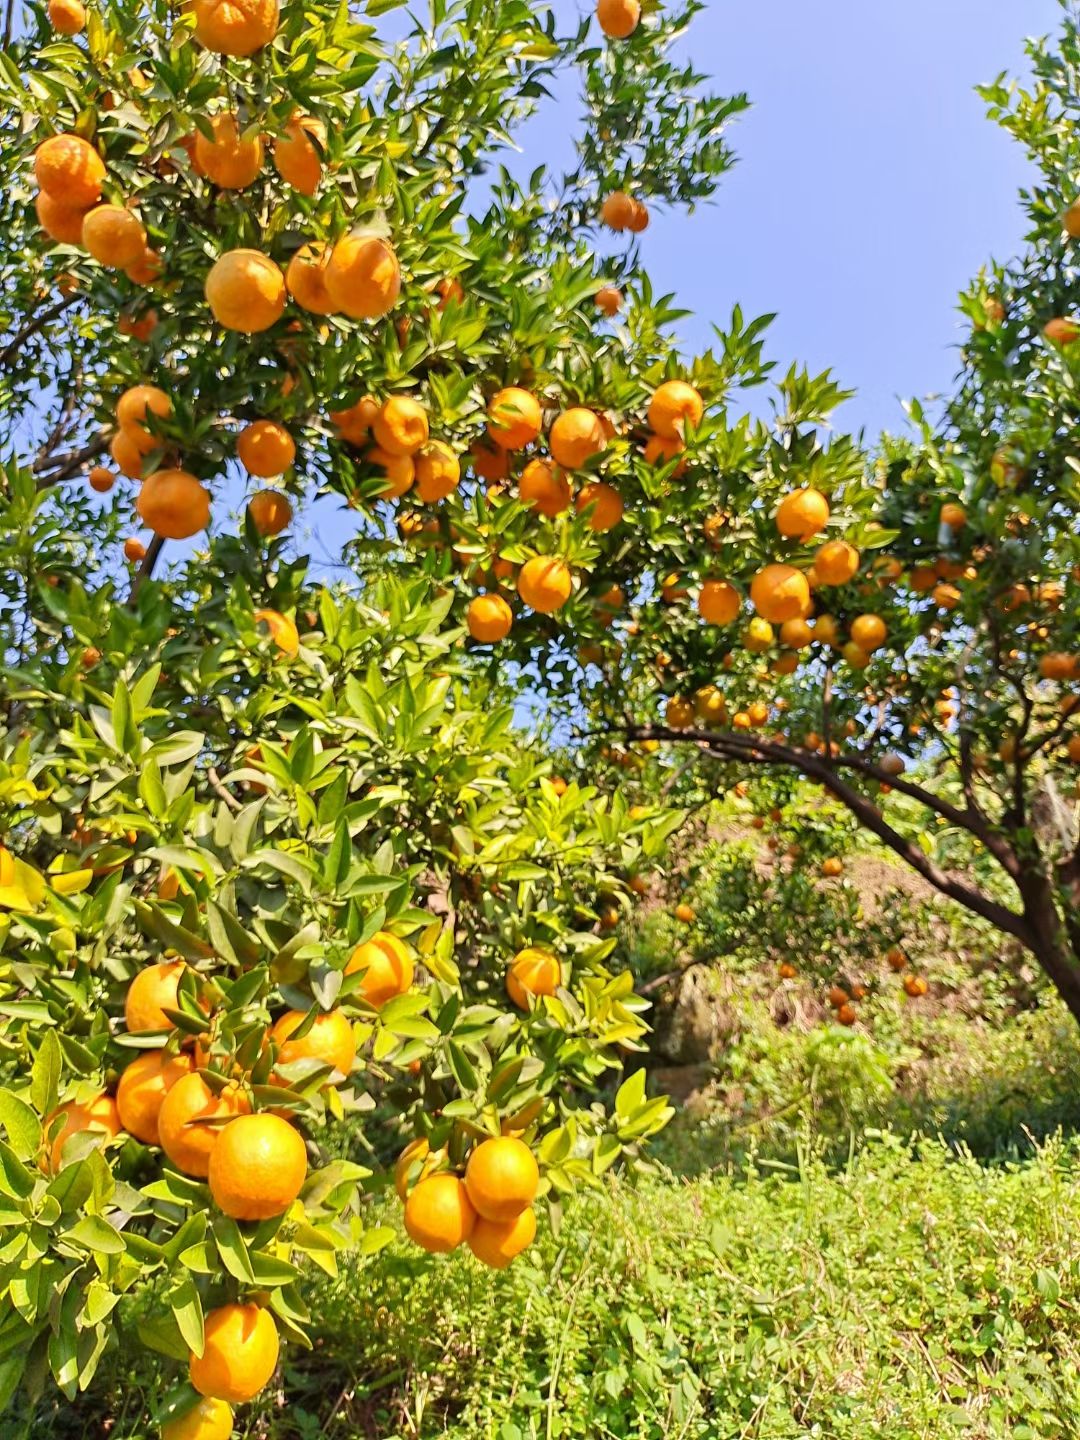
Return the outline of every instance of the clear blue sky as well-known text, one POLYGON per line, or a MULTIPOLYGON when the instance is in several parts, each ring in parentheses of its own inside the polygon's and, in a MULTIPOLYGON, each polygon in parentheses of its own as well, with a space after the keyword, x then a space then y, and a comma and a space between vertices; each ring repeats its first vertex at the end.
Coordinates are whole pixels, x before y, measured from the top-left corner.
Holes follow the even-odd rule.
MULTIPOLYGON (((768 349, 784 368, 796 359, 816 370, 829 367, 859 396, 841 412, 844 425, 871 431, 902 425, 899 399, 946 389, 956 369, 957 293, 988 258, 1007 258, 1020 244, 1024 223, 1014 195, 1029 173, 1021 149, 988 119, 972 87, 1001 73, 1026 74, 1025 37, 1057 31, 1062 11, 1053 0, 826 0, 765 0, 756 4, 711 0, 691 27, 686 48, 722 94, 747 90, 754 108, 729 131, 740 161, 723 181, 717 200, 691 214, 656 216, 645 237, 644 258, 655 284, 696 313, 684 331, 688 346, 709 345, 711 321, 725 322, 737 301, 748 315, 778 311, 768 349)), ((526 162, 533 165, 559 140, 566 113, 541 117, 529 130, 526 162)), ((586 8, 567 1, 567 14, 586 8)))

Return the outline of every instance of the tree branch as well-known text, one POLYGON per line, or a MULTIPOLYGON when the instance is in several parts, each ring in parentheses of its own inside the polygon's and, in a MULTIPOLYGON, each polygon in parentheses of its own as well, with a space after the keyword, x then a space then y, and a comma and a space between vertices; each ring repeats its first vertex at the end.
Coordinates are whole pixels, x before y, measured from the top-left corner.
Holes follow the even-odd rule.
POLYGON ((0 368, 7 368, 10 362, 19 352, 26 341, 69 308, 79 302, 82 298, 78 293, 66 297, 39 313, 20 328, 0 353, 0 368))
POLYGON ((129 607, 133 607, 144 584, 151 576, 164 545, 164 537, 155 535, 148 548, 145 556, 133 580, 128 601, 129 607))

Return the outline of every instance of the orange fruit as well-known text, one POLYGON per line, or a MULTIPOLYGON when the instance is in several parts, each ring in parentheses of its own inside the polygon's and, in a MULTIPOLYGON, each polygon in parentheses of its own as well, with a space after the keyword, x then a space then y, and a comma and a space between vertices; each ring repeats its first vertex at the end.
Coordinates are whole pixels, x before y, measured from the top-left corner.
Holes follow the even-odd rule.
POLYGON ((79 33, 86 27, 86 12, 81 0, 49 0, 48 9, 48 18, 54 30, 65 36, 72 36, 79 33))
POLYGON ((731 623, 738 617, 741 607, 741 598, 734 586, 724 580, 707 580, 702 583, 698 593, 697 607, 703 619, 708 623, 718 625, 726 625, 731 623))
POLYGON ((644 203, 635 199, 631 201, 632 208, 627 228, 633 233, 639 233, 648 228, 649 220, 649 213, 644 203))
POLYGON ((375 319, 387 314, 397 301, 401 283, 400 267, 395 252, 388 242, 370 234, 345 237, 335 245, 325 272, 327 290, 337 310, 354 319, 375 319))
POLYGON ((206 299, 216 320, 225 328, 243 333, 258 333, 271 327, 283 314, 286 296, 285 282, 280 268, 267 256, 256 250, 240 248, 226 252, 214 264, 206 277, 205 286, 206 299))
POLYGON ((373 422, 380 409, 379 403, 370 396, 364 396, 347 409, 330 412, 330 418, 337 427, 342 437, 352 445, 359 447, 367 443, 373 422))
POLYGON ((135 505, 140 518, 155 534, 174 540, 189 538, 207 527, 210 515, 210 494, 194 476, 184 470, 168 469, 155 472, 144 481, 135 505))
POLYGON ((94 259, 107 268, 120 269, 138 260, 146 249, 146 231, 137 216, 122 206, 102 203, 87 212, 82 225, 82 244, 94 259))
POLYGON ((791 619, 803 618, 809 611, 811 601, 809 586, 805 575, 793 566, 782 564, 773 564, 765 567, 752 579, 749 596, 759 615, 771 624, 779 624, 791 619))
POLYGON ((124 1010, 127 1029, 132 1032, 164 1030, 174 1028, 173 1023, 165 1013, 164 1008, 178 1009, 178 987, 186 967, 183 960, 174 960, 145 967, 134 976, 126 993, 124 1010))
POLYGON ((429 430, 427 414, 423 406, 409 395, 392 395, 382 406, 372 422, 372 432, 377 445, 388 454, 398 456, 413 455, 428 442, 429 430))
POLYGON ((607 317, 613 317, 622 308, 623 298, 621 291, 617 288, 612 286, 606 286, 598 290, 594 298, 597 308, 607 317))
POLYGON ((368 463, 384 469, 386 483, 380 498, 389 499, 397 498, 409 491, 415 481, 415 463, 412 457, 407 455, 392 455, 375 445, 368 450, 365 457, 368 463))
POLYGON ((1043 328, 1043 335, 1050 343, 1063 347, 1071 346, 1080 336, 1080 323, 1070 318, 1054 317, 1043 328))
POLYGON ((106 170, 101 157, 87 141, 75 134, 61 134, 47 139, 40 144, 35 152, 34 165, 35 178, 41 190, 47 193, 51 201, 69 210, 87 210, 99 201, 106 170))
POLYGON ((674 913, 676 919, 683 923, 688 924, 692 923, 696 918, 696 913, 692 906, 684 902, 676 905, 674 913))
POLYGON ((933 587, 932 598, 939 607, 948 611, 956 609, 962 601, 962 595, 958 588, 952 584, 940 583, 933 587))
POLYGON ((484 1264, 496 1269, 503 1269, 535 1240, 537 1226, 535 1214, 531 1206, 507 1221, 494 1221, 478 1217, 467 1240, 470 1250, 484 1264))
POLYGON ((854 577, 859 567, 860 558, 858 550, 842 539, 824 543, 815 554, 814 567, 820 586, 842 585, 854 577))
POLYGON ((1072 238, 1080 238, 1080 198, 1067 207, 1062 218, 1062 225, 1068 235, 1072 238))
POLYGON ((209 1397, 201 1397, 197 1402, 161 1426, 161 1440, 231 1440, 233 1432, 233 1411, 225 1401, 209 1397))
POLYGON ((742 638, 744 648, 753 653, 762 653, 773 645, 775 636, 772 624, 760 616, 755 616, 747 625, 742 638))
POLYGON ((1052 652, 1043 656, 1039 663, 1039 672, 1042 678, 1057 681, 1068 680, 1075 677, 1080 666, 1077 657, 1071 654, 1060 652, 1052 652))
POLYGON ((476 1214, 464 1184, 458 1176, 447 1173, 439 1173, 420 1180, 410 1193, 405 1205, 404 1222, 407 1233, 414 1242, 430 1253, 449 1253, 469 1238, 476 1222, 476 1214))
MULTIPOLYGON (((685 442, 678 438, 670 438, 652 434, 648 438, 643 450, 643 456, 647 464, 654 465, 668 464, 685 450, 685 442)), ((684 460, 674 471, 672 478, 681 478, 685 472, 686 465, 684 460)))
POLYGON ((158 1117, 165 1096, 176 1082, 192 1070, 191 1058, 185 1054, 171 1055, 160 1049, 143 1052, 128 1064, 121 1075, 116 1094, 117 1111, 123 1128, 145 1144, 154 1145, 159 1144, 158 1117))
POLYGON ((162 270, 162 263, 160 255, 148 247, 134 262, 125 267, 125 273, 133 283, 143 286, 151 285, 159 278, 162 270))
POLYGON ((274 140, 274 162, 280 176, 295 189, 307 196, 313 196, 318 187, 322 171, 321 151, 326 142, 326 130, 321 121, 307 116, 290 119, 284 135, 274 140))
POLYGON ((289 1038, 306 1018, 306 1011, 290 1010, 276 1021, 270 1030, 270 1038, 278 1046, 277 1063, 289 1064, 302 1059, 311 1058, 347 1075, 351 1072, 355 1058, 356 1044, 352 1026, 346 1014, 340 1008, 325 1012, 320 1012, 305 1035, 293 1041, 289 1038))
POLYGON ((635 201, 623 191, 615 191, 608 195, 601 206, 600 215, 601 221, 612 230, 620 232, 629 228, 635 213, 635 201))
POLYGON ((676 730, 689 728, 693 723, 695 716, 695 711, 693 706, 690 702, 679 696, 673 696, 667 700, 665 708, 665 722, 668 727, 676 730))
POLYGON ((91 488, 97 493, 108 493, 116 483, 116 476, 108 468, 101 466, 95 466, 89 471, 88 482, 91 488))
POLYGON ((697 427, 703 418, 704 407, 701 395, 694 387, 683 381, 673 380, 662 383, 654 393, 649 404, 647 419, 651 429, 658 435, 670 441, 684 438, 687 426, 697 427))
POLYGON ((132 564, 141 563, 146 557, 146 548, 136 537, 130 537, 124 541, 123 551, 125 559, 132 564))
POLYGON ((779 504, 776 515, 776 525, 781 535, 787 538, 805 539, 820 532, 828 522, 830 512, 827 498, 816 488, 806 487, 790 492, 779 504))
POLYGON ((256 627, 265 626, 270 638, 279 650, 291 657, 295 657, 299 650, 299 634, 295 623, 291 618, 271 609, 264 609, 255 610, 253 618, 256 627))
POLYGON ((247 1114, 250 1108, 246 1095, 235 1085, 228 1086, 216 1096, 199 1073, 193 1072, 176 1081, 169 1089, 158 1112, 159 1143, 170 1161, 185 1174, 200 1178, 207 1178, 212 1152, 223 1130, 222 1126, 205 1122, 220 1120, 230 1122, 239 1115, 247 1114))
POLYGON ((293 1126, 279 1116, 265 1112, 238 1116, 221 1130, 209 1156, 208 1183, 214 1203, 227 1215, 241 1221, 264 1220, 283 1214, 297 1198, 307 1175, 307 1154, 303 1138, 293 1126))
POLYGON ((553 613, 562 607, 569 598, 572 590, 572 578, 569 568, 560 558, 547 556, 535 556, 526 561, 519 572, 517 583, 518 592, 524 603, 537 612, 545 614, 553 613))
POLYGON ((859 616, 850 624, 850 639, 864 651, 871 652, 884 644, 888 633, 885 623, 878 615, 864 614, 859 616))
POLYGON ((163 443, 161 437, 155 436, 145 424, 148 414, 160 419, 166 419, 172 414, 172 403, 170 398, 162 389, 151 385, 141 384, 129 388, 119 398, 116 408, 116 420, 121 429, 144 455, 163 443))
POLYGON ((118 322, 118 332, 144 343, 150 339, 158 325, 158 316, 157 311, 151 308, 144 311, 142 315, 137 317, 129 314, 122 315, 118 322))
POLYGON ((842 1025, 847 1026, 851 1026, 855 1024, 857 1020, 857 1011, 851 1003, 847 1002, 838 1007, 836 1014, 837 1021, 842 1025))
POLYGON ((549 448, 554 461, 565 470, 573 470, 581 467, 591 458, 605 450, 607 442, 603 427, 598 416, 593 411, 583 407, 573 407, 557 416, 552 424, 549 435, 549 448))
POLYGON ((473 639, 485 644, 496 643, 506 637, 512 627, 513 615, 511 608, 504 598, 496 594, 487 594, 475 597, 469 604, 466 617, 469 632, 473 639))
POLYGON ((490 1221, 505 1222, 514 1219, 530 1206, 536 1194, 540 1177, 536 1160, 528 1146, 520 1139, 510 1136, 502 1136, 483 1141, 471 1153, 465 1170, 465 1185, 469 1199, 478 1216, 490 1221))
POLYGON ((465 290, 456 276, 445 276, 437 282, 433 289, 440 298, 437 307, 440 313, 444 312, 451 303, 459 305, 465 301, 465 290))
POLYGON ((452 493, 458 486, 460 479, 460 462, 450 447, 439 441, 424 444, 414 458, 416 490, 421 500, 427 503, 434 503, 452 493))
POLYGON ((967 518, 966 511, 962 505, 952 502, 948 502, 941 507, 940 518, 941 522, 952 529, 961 529, 966 523, 967 518))
POLYGON ((326 268, 331 253, 328 246, 308 244, 301 247, 291 258, 285 273, 285 282, 289 293, 300 306, 312 313, 325 316, 334 313, 335 307, 326 285, 326 268))
POLYGON ((35 208, 39 222, 50 238, 57 242, 78 246, 82 244, 82 231, 84 219, 89 212, 82 208, 69 208, 57 202, 43 189, 35 198, 35 208))
POLYGON ((403 942, 390 932, 379 931, 370 939, 355 948, 345 968, 346 975, 362 972, 363 977, 356 993, 377 1009, 398 995, 406 993, 412 985, 414 974, 413 960, 403 942))
POLYGON ((1066 747, 1066 753, 1067 757, 1071 763, 1080 764, 1080 736, 1073 736, 1068 741, 1066 747))
POLYGON ((596 9, 597 19, 601 29, 608 38, 625 39, 633 33, 639 23, 641 11, 639 0, 598 0, 596 9))
POLYGON ((277 32, 279 15, 278 0, 192 0, 191 8, 195 18, 195 36, 204 47, 216 53, 240 57, 250 56, 274 39, 277 32))
POLYGON ((45 1128, 47 1132, 57 1114, 64 1116, 64 1122, 52 1142, 47 1161, 42 1164, 47 1173, 56 1173, 62 1166, 62 1150, 67 1139, 74 1134, 90 1131, 102 1135, 102 1144, 119 1134, 121 1126, 115 1100, 104 1091, 89 1102, 67 1102, 61 1105, 46 1119, 45 1128))
POLYGON ((903 984, 905 991, 909 997, 916 998, 924 996, 928 993, 929 986, 927 981, 923 976, 909 975, 904 978, 903 984))
POLYGON ((621 521, 624 511, 622 499, 613 487, 603 482, 596 481, 588 484, 583 487, 576 500, 576 509, 579 514, 584 514, 589 528, 595 532, 602 533, 609 531, 621 521))
POLYGON ((815 637, 814 632, 806 620, 800 617, 796 617, 781 624, 780 631, 780 643, 792 649, 801 649, 809 645, 815 637))
POLYGON ((256 493, 249 502, 248 509, 254 528, 261 537, 266 538, 278 535, 286 529, 292 518, 292 507, 287 496, 278 491, 267 490, 256 493))
POLYGON ((844 644, 841 652, 846 662, 852 669, 861 670, 866 668, 870 660, 870 653, 853 640, 844 644))
POLYGON ((507 972, 506 983, 508 994, 515 1005, 524 1010, 529 1009, 529 997, 553 995, 561 983, 561 968, 558 960, 551 952, 535 947, 527 947, 515 955, 507 972))
POLYGON ((843 862, 837 857, 829 857, 824 860, 821 867, 821 871, 824 876, 830 878, 838 877, 843 871, 843 862))
POLYGON ((531 393, 518 387, 502 388, 490 401, 488 409, 488 435, 499 449, 512 451, 521 449, 536 440, 540 433, 542 425, 542 416, 539 403, 531 393))
POLYGON ((518 493, 521 501, 540 514, 552 518, 566 510, 571 502, 571 487, 564 473, 544 460, 538 458, 530 461, 525 467, 519 480, 518 493))
POLYGON ((296 451, 295 443, 288 430, 279 422, 267 419, 259 419, 245 426, 237 438, 237 454, 248 473, 258 478, 268 478, 282 474, 294 463, 296 451))
POLYGON ((253 1304, 228 1304, 210 1311, 205 1318, 203 1355, 199 1357, 192 1352, 189 1362, 189 1374, 192 1385, 201 1395, 235 1404, 248 1401, 261 1391, 270 1379, 277 1365, 279 1342, 276 1326, 269 1312, 253 1304))
POLYGON ((259 175, 263 158, 262 140, 257 131, 253 134, 249 133, 251 127, 241 132, 236 114, 225 112, 210 117, 208 124, 212 133, 209 138, 201 128, 196 129, 194 143, 194 159, 201 171, 216 186, 221 189, 242 190, 254 182, 259 175))

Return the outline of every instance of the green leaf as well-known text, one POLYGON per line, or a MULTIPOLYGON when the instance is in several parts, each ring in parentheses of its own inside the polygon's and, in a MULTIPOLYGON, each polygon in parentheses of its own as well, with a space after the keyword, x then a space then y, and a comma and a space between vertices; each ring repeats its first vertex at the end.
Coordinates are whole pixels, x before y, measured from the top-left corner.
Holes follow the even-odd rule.
POLYGON ((248 1284, 255 1284, 255 1274, 247 1248, 237 1222, 229 1217, 219 1216, 212 1222, 212 1233, 223 1265, 234 1278, 248 1284))
POLYGON ((124 1239, 118 1231, 101 1216, 93 1215, 86 1215, 79 1220, 69 1229, 63 1233, 63 1237, 67 1242, 77 1244, 96 1253, 107 1254, 123 1254, 126 1248, 124 1239))
POLYGON ((0 1088, 0 1123, 6 1130, 13 1149, 20 1159, 30 1159, 39 1148, 42 1136, 42 1128, 37 1116, 27 1104, 10 1090, 0 1088))
POLYGON ((202 1356, 205 1344, 203 1311, 199 1293, 193 1280, 185 1277, 169 1294, 169 1305, 181 1335, 189 1348, 198 1357, 202 1356))
POLYGON ((48 1116, 56 1109, 59 1095, 59 1085, 62 1072, 62 1051, 55 1030, 49 1029, 42 1040, 31 1068, 31 1080, 30 1093, 33 1106, 39 1115, 48 1116))

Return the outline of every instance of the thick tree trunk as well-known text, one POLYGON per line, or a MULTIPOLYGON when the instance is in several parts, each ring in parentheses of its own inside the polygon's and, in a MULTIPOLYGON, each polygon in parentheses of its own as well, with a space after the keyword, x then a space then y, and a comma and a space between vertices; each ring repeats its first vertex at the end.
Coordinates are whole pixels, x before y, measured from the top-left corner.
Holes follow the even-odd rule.
POLYGON ((1028 946, 1074 1018, 1080 1024, 1080 953, 1076 948, 1075 938, 1077 933, 1075 923, 1071 927, 1058 911, 1056 890, 1051 881, 1037 870, 1025 871, 1017 882, 1023 904, 1024 916, 1032 938, 1028 946))

